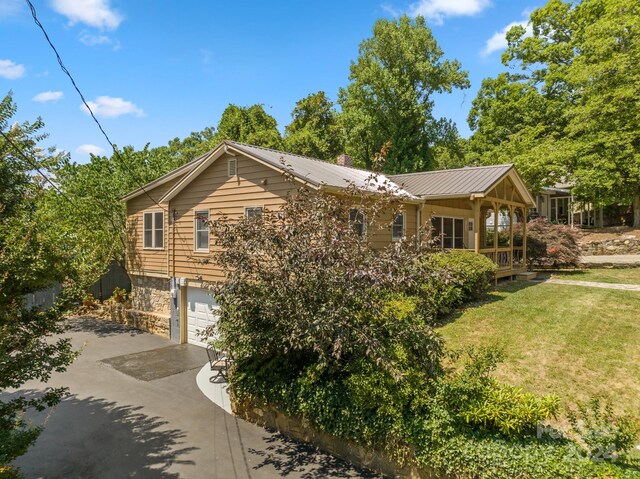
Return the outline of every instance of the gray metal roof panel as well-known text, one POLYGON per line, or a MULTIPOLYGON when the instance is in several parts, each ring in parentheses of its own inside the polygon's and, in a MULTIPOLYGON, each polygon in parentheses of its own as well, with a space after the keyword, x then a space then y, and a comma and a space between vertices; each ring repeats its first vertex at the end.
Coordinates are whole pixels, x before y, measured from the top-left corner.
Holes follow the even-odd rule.
POLYGON ((388 187, 395 190, 397 194, 405 195, 411 197, 412 195, 398 187, 398 185, 385 175, 375 175, 370 171, 349 167, 342 166, 317 159, 252 145, 227 140, 225 143, 247 154, 266 162, 279 169, 287 168, 294 176, 317 186, 326 185, 337 188, 344 188, 351 184, 366 190, 377 191, 378 187, 388 182, 388 187))
POLYGON ((390 176, 390 179, 415 196, 445 196, 464 195, 484 192, 514 167, 510 164, 492 166, 468 167, 457 169, 404 174, 390 176))

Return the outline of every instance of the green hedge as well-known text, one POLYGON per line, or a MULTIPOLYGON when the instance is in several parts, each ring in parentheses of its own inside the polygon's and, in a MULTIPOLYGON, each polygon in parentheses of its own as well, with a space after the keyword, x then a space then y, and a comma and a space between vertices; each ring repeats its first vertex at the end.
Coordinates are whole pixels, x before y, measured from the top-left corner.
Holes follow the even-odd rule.
POLYGON ((436 319, 448 314, 455 308, 469 302, 475 301, 484 297, 491 288, 495 277, 496 265, 486 257, 469 251, 451 250, 452 251, 434 253, 422 260, 417 266, 416 285, 409 291, 421 301, 421 307, 424 314, 436 319))

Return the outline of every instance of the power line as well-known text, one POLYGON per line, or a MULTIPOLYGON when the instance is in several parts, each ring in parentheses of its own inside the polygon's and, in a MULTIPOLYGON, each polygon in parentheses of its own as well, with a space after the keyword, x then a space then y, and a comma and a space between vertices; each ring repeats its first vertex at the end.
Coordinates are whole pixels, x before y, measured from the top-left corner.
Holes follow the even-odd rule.
POLYGON ((144 187, 143 183, 137 179, 135 173, 121 157, 118 150, 109 137, 86 100, 83 94, 77 85, 73 77, 65 65, 57 49, 52 42, 42 23, 39 21, 35 8, 30 0, 25 0, 29 7, 34 21, 44 35, 47 42, 55 54, 58 64, 62 70, 70 80, 74 88, 80 97, 85 107, 96 124, 104 137, 113 150, 114 155, 125 168, 149 199, 159 207, 162 208, 160 204, 150 195, 144 187))

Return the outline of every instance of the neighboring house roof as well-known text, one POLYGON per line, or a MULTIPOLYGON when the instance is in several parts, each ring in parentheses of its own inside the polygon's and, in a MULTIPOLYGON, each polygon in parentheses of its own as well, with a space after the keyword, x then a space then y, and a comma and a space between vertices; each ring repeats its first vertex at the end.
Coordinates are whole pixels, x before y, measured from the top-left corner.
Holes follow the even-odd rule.
POLYGON ((122 200, 127 201, 173 179, 183 177, 160 199, 161 203, 171 200, 212 163, 225 154, 243 154, 279 172, 288 171, 297 179, 317 189, 343 189, 350 185, 373 192, 378 192, 383 185, 398 195, 417 202, 421 198, 444 198, 486 194, 508 174, 524 193, 526 202, 536 204, 512 164, 504 165, 473 167, 387 176, 356 168, 342 166, 317 159, 228 140, 225 140, 212 150, 177 169, 126 195, 122 200))

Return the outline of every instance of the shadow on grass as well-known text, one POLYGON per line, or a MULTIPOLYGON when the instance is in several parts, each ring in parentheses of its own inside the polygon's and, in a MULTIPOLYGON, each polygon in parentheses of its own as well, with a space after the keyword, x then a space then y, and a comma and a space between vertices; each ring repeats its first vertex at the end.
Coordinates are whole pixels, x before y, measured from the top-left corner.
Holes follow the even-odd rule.
MULTIPOLYGON (((14 463, 27 478, 38 477, 56 478, 87 477, 95 478, 108 477, 141 477, 153 479, 163 479, 178 478, 179 474, 167 472, 172 464, 194 464, 183 457, 198 448, 181 446, 185 435, 180 429, 166 428, 167 422, 160 418, 146 415, 141 412, 142 406, 121 405, 98 398, 90 397, 82 399, 74 395, 68 397, 50 411, 41 413, 29 413, 28 418, 34 425, 44 425, 44 430, 33 447, 14 463)), ((14 394, 34 398, 42 392, 35 390, 23 390, 14 394)))
POLYGON ((485 298, 481 300, 465 304, 443 317, 438 319, 433 326, 439 328, 456 321, 463 315, 466 310, 481 307, 488 304, 502 301, 506 298, 499 293, 513 293, 532 287, 539 285, 540 281, 513 281, 506 280, 502 281, 499 281, 497 288, 487 294, 485 298))
POLYGON ((143 334, 143 331, 130 326, 118 323, 105 319, 99 319, 88 315, 86 316, 78 316, 67 319, 65 323, 65 332, 90 332, 99 337, 105 337, 127 333, 133 336, 143 334))
POLYGON ((271 466, 279 473, 280 477, 286 477, 292 474, 303 479, 328 478, 351 478, 380 479, 384 477, 351 465, 347 462, 323 452, 311 445, 298 442, 278 433, 263 438, 268 445, 265 450, 249 449, 249 453, 261 457, 262 461, 253 469, 271 466))

